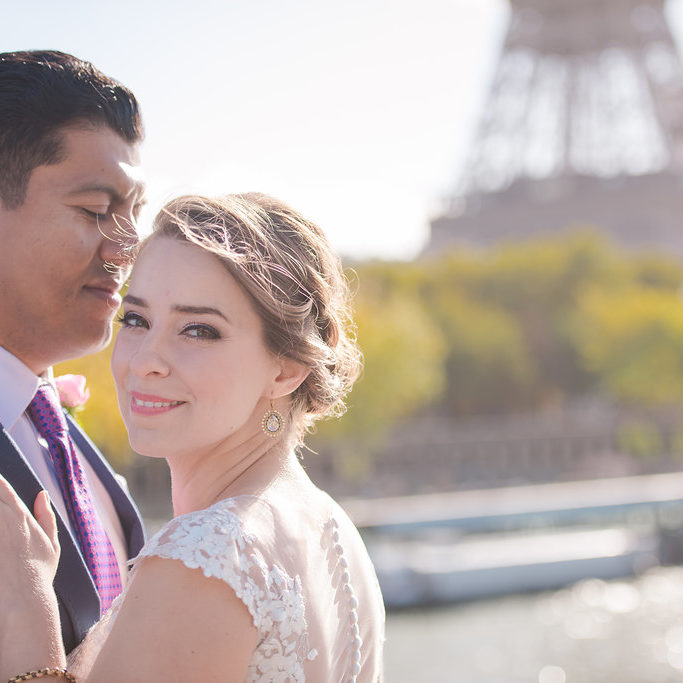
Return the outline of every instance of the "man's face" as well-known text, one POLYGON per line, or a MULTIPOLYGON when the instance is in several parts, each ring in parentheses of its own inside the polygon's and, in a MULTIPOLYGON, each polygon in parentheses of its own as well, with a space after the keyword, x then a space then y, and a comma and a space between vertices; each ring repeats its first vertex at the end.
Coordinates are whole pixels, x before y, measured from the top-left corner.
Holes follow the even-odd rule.
POLYGON ((121 241, 129 245, 135 238, 135 223, 142 200, 138 146, 127 142, 109 127, 95 128, 67 127, 63 129, 64 155, 60 163, 36 167, 30 177, 24 203, 11 211, 0 204, 0 343, 39 375, 51 364, 97 351, 106 345, 111 337, 112 321, 120 302, 118 292, 130 269, 121 241))

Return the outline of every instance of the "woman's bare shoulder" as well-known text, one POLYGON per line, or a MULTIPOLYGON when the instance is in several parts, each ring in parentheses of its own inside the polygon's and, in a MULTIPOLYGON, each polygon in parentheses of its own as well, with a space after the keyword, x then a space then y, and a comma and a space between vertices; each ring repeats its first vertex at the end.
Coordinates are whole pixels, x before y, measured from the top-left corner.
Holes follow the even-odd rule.
POLYGON ((257 633, 248 610, 229 585, 177 560, 150 555, 137 565, 116 619, 90 674, 89 680, 106 683, 110 681, 189 680, 243 680, 257 639, 257 633))

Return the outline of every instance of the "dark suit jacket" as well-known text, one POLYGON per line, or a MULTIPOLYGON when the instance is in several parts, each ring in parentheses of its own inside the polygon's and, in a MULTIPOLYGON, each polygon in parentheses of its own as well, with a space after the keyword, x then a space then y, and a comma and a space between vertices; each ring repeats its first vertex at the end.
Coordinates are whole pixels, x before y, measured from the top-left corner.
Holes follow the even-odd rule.
MULTIPOLYGON (((99 597, 89 572, 82 558, 76 541, 71 534, 70 526, 56 510, 61 554, 54 585, 59 605, 63 640, 67 654, 83 639, 88 629, 99 619, 100 613, 99 597)), ((117 482, 111 468, 90 440, 75 422, 68 417, 71 436, 83 455, 93 468, 111 497, 121 522, 127 546, 129 558, 136 556, 144 542, 144 531, 139 513, 133 501, 117 482)), ((34 474, 28 463, 9 434, 3 427, 0 433, 0 472, 9 482, 31 511, 36 496, 43 487, 34 474)))

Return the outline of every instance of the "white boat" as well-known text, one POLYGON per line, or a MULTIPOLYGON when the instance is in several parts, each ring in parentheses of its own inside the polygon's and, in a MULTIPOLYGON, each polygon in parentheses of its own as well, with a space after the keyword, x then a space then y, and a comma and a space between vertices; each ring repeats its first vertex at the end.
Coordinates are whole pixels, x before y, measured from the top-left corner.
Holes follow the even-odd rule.
POLYGON ((378 535, 365 538, 374 563, 387 607, 399 607, 480 599, 498 595, 556 589, 589 577, 608 579, 633 575, 657 563, 657 537, 646 531, 623 527, 598 529, 561 529, 539 532, 521 532, 462 537, 458 539, 419 537, 401 539, 378 535))

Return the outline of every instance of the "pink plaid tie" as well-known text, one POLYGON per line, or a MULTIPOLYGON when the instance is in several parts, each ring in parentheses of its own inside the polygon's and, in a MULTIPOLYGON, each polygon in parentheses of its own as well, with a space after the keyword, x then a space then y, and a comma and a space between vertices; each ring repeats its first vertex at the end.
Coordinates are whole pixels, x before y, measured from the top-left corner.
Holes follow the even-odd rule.
POLYGON ((110 541, 96 513, 84 474, 68 430, 66 419, 59 403, 55 388, 50 384, 43 384, 39 388, 27 411, 41 436, 45 438, 72 526, 76 534, 85 560, 100 596, 101 611, 103 614, 122 589, 118 564, 110 541))

